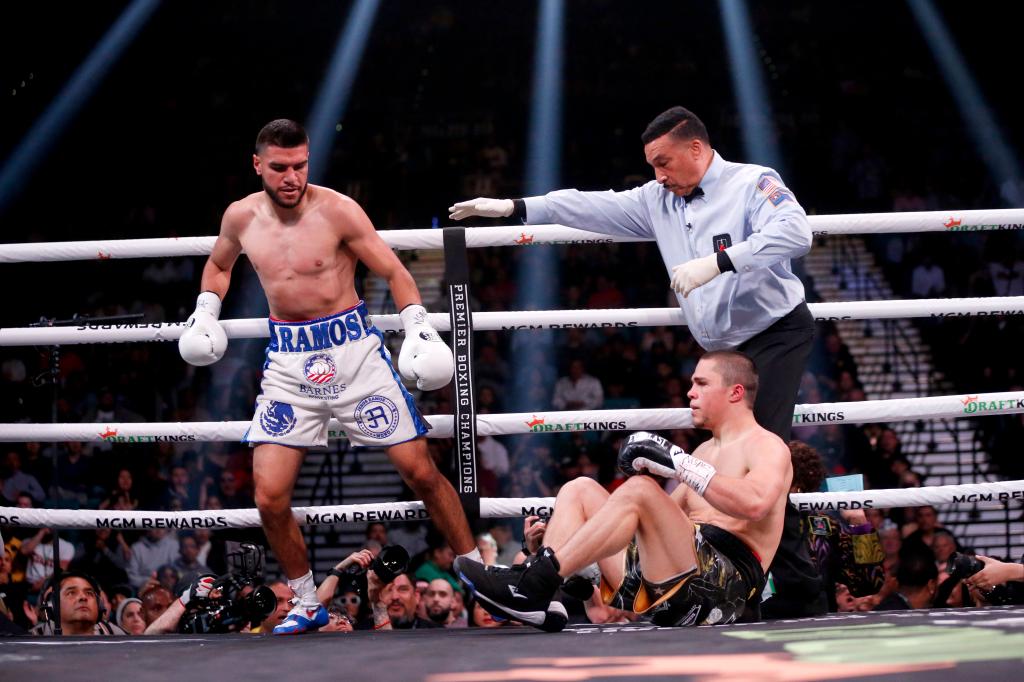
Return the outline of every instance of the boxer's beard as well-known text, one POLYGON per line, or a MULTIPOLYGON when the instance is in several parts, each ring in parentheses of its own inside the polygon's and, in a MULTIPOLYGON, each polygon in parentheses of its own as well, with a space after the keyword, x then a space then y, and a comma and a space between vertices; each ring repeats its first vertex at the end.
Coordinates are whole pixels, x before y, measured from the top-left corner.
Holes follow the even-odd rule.
POLYGON ((290 209, 298 205, 301 201, 308 187, 308 183, 304 184, 299 192, 297 197, 294 202, 289 203, 282 200, 278 193, 267 185, 265 181, 262 181, 264 190, 275 204, 283 208, 290 209))

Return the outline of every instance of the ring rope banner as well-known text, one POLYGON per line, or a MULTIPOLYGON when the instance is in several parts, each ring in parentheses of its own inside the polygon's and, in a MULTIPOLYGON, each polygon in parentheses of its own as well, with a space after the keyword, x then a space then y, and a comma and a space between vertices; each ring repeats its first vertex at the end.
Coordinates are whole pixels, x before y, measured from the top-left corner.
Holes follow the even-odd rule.
MULTIPOLYGON (((963 418, 1024 413, 1024 391, 835 403, 803 404, 795 406, 793 426, 816 424, 848 424, 911 421, 921 419, 963 418)), ((126 443, 239 441, 249 425, 249 420, 219 422, 91 423, 68 423, 46 424, 9 423, 0 424, 0 442, 64 442, 68 441, 126 443)), ((624 410, 560 411, 477 415, 477 434, 487 436, 598 431, 668 430, 694 427, 690 408, 649 408, 624 410)), ((454 433, 454 415, 425 415, 431 428, 426 437, 451 438, 454 433)), ((328 439, 344 438, 344 434, 338 422, 330 420, 328 439)))
MULTIPOLYGON (((814 235, 1013 230, 1024 229, 1024 209, 981 210, 815 215, 807 216, 814 235)), ((216 236, 193 237, 0 244, 0 263, 114 259, 156 257, 203 256, 210 255, 216 236)), ((545 244, 596 244, 620 242, 651 241, 645 238, 612 236, 554 224, 479 227, 469 228, 467 232, 467 247, 530 246, 545 244)), ((392 249, 439 249, 443 247, 443 231, 435 229, 394 229, 377 232, 392 249)))
MULTIPOLYGON (((471 325, 476 331, 590 328, 625 328, 663 326, 686 326, 680 308, 637 308, 633 309, 609 309, 476 312, 471 314, 471 325)), ((1004 297, 900 300, 812 303, 807 306, 817 321, 875 319, 934 318, 976 316, 1024 316, 1024 296, 1004 297)), ((84 324, 75 327, 35 327, 0 329, 0 346, 59 345, 71 344, 176 341, 185 330, 185 322, 158 323, 84 324)), ((266 338, 270 334, 266 318, 221 320, 228 338, 266 338)), ((403 327, 397 314, 370 315, 373 325, 386 332, 401 332, 403 327)), ((450 313, 429 313, 431 326, 441 332, 451 331, 450 313)))
MULTIPOLYGON (((137 530, 153 528, 182 529, 208 528, 212 529, 257 527, 261 525, 258 509, 242 509, 169 512, 147 511, 83 510, 0 507, 0 525, 34 528, 84 529, 107 528, 137 530)), ((789 498, 800 511, 835 511, 849 509, 887 508, 929 505, 944 506, 959 504, 1002 503, 1013 500, 1024 500, 1024 480, 1017 480, 905 489, 886 489, 830 493, 793 493, 789 498)), ((422 501, 412 501, 292 508, 293 515, 300 525, 331 525, 345 523, 416 521, 429 518, 422 501)), ((510 518, 534 515, 548 517, 554 508, 555 498, 480 498, 481 518, 510 518)))

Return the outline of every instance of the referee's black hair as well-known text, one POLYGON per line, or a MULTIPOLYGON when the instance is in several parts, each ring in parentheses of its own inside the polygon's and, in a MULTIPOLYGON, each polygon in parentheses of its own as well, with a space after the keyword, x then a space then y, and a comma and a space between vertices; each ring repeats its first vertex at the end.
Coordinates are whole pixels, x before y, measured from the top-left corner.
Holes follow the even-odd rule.
POLYGON ((675 106, 661 113, 650 122, 640 137, 644 145, 667 134, 678 140, 686 140, 699 139, 710 145, 710 140, 706 127, 696 114, 681 106, 675 106))

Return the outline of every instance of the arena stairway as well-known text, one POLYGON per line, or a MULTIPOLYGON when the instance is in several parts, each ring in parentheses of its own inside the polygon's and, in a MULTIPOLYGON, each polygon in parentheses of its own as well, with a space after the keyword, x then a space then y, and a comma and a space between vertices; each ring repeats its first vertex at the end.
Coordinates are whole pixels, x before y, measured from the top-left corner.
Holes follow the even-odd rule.
MULTIPOLYGON (((857 363, 859 377, 869 400, 893 399, 955 394, 959 392, 933 364, 930 350, 914 324, 908 319, 891 320, 844 320, 836 323, 839 333, 857 363)), ((990 470, 988 456, 981 447, 976 421, 971 418, 893 422, 891 426, 900 437, 902 449, 925 486, 933 486, 1001 480, 990 470)), ((891 300, 897 298, 863 239, 855 236, 821 238, 804 260, 804 267, 822 300, 830 302, 862 300, 891 300)), ((1024 522, 1020 503, 985 503, 939 507, 939 519, 966 545, 986 555, 1018 557, 1024 552, 1024 522)))

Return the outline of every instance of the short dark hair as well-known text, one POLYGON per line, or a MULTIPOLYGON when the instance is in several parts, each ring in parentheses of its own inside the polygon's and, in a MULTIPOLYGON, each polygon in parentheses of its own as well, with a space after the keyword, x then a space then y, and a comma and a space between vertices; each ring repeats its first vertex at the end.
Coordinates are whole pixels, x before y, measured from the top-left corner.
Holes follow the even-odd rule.
POLYGON ((298 122, 288 119, 277 119, 267 123, 260 131, 255 142, 255 151, 258 155, 269 145, 285 148, 294 148, 308 143, 308 136, 303 126, 298 122))
POLYGON ((907 543, 901 549, 899 556, 899 565, 897 571, 897 581, 900 586, 913 587, 924 587, 932 580, 937 580, 938 572, 934 555, 928 547, 922 544, 907 543))
POLYGON ((724 382, 728 385, 741 384, 745 390, 745 401, 752 409, 758 388, 758 374, 756 366, 752 358, 742 352, 730 350, 715 350, 703 355, 699 360, 711 360, 715 362, 717 371, 722 375, 724 382))
POLYGON ((645 145, 667 134, 678 140, 684 140, 699 139, 706 143, 711 144, 706 127, 696 114, 681 106, 674 106, 655 117, 648 125, 640 137, 645 145))
POLYGON ((793 470, 793 476, 792 485, 804 492, 818 492, 826 475, 826 471, 820 454, 815 448, 799 440, 794 440, 789 443, 793 470))

